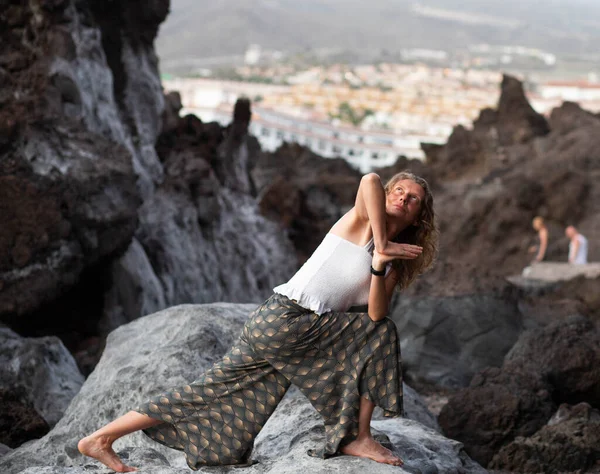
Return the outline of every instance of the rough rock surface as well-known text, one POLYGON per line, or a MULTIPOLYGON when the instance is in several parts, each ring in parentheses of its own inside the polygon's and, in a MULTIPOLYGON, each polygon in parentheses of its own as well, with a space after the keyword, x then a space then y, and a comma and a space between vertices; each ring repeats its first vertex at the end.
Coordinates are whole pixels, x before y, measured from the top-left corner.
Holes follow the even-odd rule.
MULTIPOLYGON (((22 335, 59 335, 71 351, 79 353, 94 345, 89 341, 134 318, 175 304, 220 301, 258 301, 269 295, 272 287, 286 280, 297 266, 293 248, 279 226, 259 215, 250 172, 260 153, 257 140, 246 133, 251 116, 250 103, 242 99, 236 106, 233 123, 227 128, 177 116, 182 105, 176 93, 163 97, 153 45, 157 31, 169 8, 168 0, 111 2, 66 0, 37 3, 13 1, 2 7, 0 18, 0 163, 0 212, 4 218, 0 231, 0 318, 22 335)), ((83 366, 88 367, 96 356, 88 351, 83 366)))
POLYGON ((555 402, 574 404, 586 402, 600 409, 600 329, 585 317, 575 317, 566 321, 553 323, 540 330, 530 330, 524 333, 506 356, 505 366, 514 365, 540 375, 553 386, 552 395, 555 402))
POLYGON ((595 467, 600 460, 600 411, 593 409, 588 403, 581 403, 574 406, 563 404, 547 424, 529 438, 518 437, 511 443, 501 449, 494 457, 489 468, 519 472, 532 472, 552 474, 571 472, 588 472, 588 469, 595 467))
POLYGON ((341 158, 331 159, 319 157, 303 146, 292 144, 285 144, 273 153, 263 153, 257 163, 252 173, 259 196, 259 203, 261 211, 264 215, 282 224, 296 249, 300 263, 304 262, 313 252, 333 224, 349 209, 353 206, 361 174, 341 158))
MULTIPOLYGON (((11 452, 0 459, 0 471, 6 474, 29 472, 78 473, 95 468, 96 463, 82 457, 76 450, 76 440, 117 416, 126 412, 151 395, 195 378, 227 350, 234 341, 253 306, 221 303, 208 305, 182 305, 159 312, 122 326, 110 334, 107 347, 99 363, 69 407, 65 415, 48 435, 11 452)), ((387 434, 400 454, 404 455, 411 471, 375 464, 371 461, 346 457, 335 458, 325 461, 306 456, 306 449, 317 446, 322 441, 324 429, 317 413, 297 390, 289 392, 257 440, 254 455, 261 463, 244 471, 257 473, 270 472, 363 472, 375 469, 379 472, 461 472, 486 472, 463 453, 461 444, 444 438, 437 432, 409 419, 376 420, 372 423, 376 429, 387 434)), ((138 433, 118 440, 114 447, 132 464, 142 466, 142 472, 165 473, 188 472, 181 453, 161 446, 138 433)), ((408 390, 407 398, 414 395, 408 390)))
POLYGON ((60 1, 31 4, 16 1, 4 6, 0 19, 0 89, 0 128, 3 138, 0 150, 0 203, 5 222, 0 233, 0 279, 3 289, 0 295, 0 315, 19 317, 54 299, 76 283, 84 270, 116 256, 126 248, 135 230, 140 196, 149 193, 161 176, 161 167, 153 147, 159 130, 163 99, 152 42, 158 26, 167 14, 168 1, 159 1, 140 9, 144 2, 119 2, 104 6, 99 2, 60 1), (122 19, 120 23, 111 22, 115 16, 122 19))
POLYGON ((0 443, 0 457, 4 456, 6 454, 12 450, 10 447, 2 443, 0 443))
POLYGON ((445 435, 462 442, 470 456, 485 467, 498 450, 517 436, 530 436, 543 426, 556 410, 556 406, 551 397, 551 386, 539 376, 515 367, 505 369, 489 368, 475 375, 469 387, 456 393, 441 410, 438 420, 445 435))
POLYGON ((518 306, 518 294, 511 286, 505 283, 495 291, 446 296, 409 296, 399 295, 390 316, 396 323, 400 335, 403 363, 410 377, 448 387, 466 387, 476 372, 488 366, 497 367, 501 366, 506 354, 517 340, 523 326, 522 319, 518 306))
POLYGON ((23 387, 16 386, 0 387, 0 403, 4 409, 0 413, 0 442, 4 444, 8 447, 17 448, 28 440, 40 438, 45 435, 50 429, 49 425, 36 410, 29 400, 29 396, 23 387))
POLYGON ((406 167, 413 168, 428 179, 433 188, 436 214, 440 230, 440 250, 437 266, 420 280, 428 284, 419 287, 425 295, 431 290, 469 287, 473 281, 519 274, 534 258, 527 250, 535 241, 535 233, 531 228, 531 220, 538 215, 544 216, 550 229, 550 243, 546 257, 549 261, 566 261, 568 242, 564 235, 564 228, 572 223, 589 239, 589 261, 600 261, 600 247, 594 243, 600 241, 600 187, 595 185, 600 179, 600 118, 569 102, 554 110, 548 122, 532 110, 523 93, 522 85, 513 78, 505 77, 497 108, 482 111, 472 130, 458 127, 445 145, 423 145, 427 161, 420 167, 404 159, 384 170, 385 178, 406 167))
POLYGON ((570 280, 549 282, 522 278, 510 278, 511 282, 518 286, 521 293, 519 305, 522 312, 530 324, 533 322, 543 326, 560 319, 579 314, 587 317, 596 322, 600 322, 600 293, 598 289, 600 285, 600 277, 590 278, 580 276, 570 280))
MULTIPOLYGON (((421 424, 438 432, 441 433, 441 429, 434 414, 429 410, 424 400, 415 390, 405 383, 403 384, 404 400, 404 409, 407 418, 417 421, 421 424)), ((376 408, 372 419, 385 419, 382 415, 382 410, 376 408)))
MULTIPOLYGON (((71 400, 77 393, 83 384, 84 379, 78 369, 73 357, 66 349, 60 340, 55 337, 33 338, 22 338, 6 327, 0 327, 0 388, 5 395, 6 400, 9 393, 13 394, 13 403, 18 403, 24 407, 30 406, 46 425, 52 427, 60 420, 71 400)), ((4 402, 2 411, 16 419, 14 411, 6 409, 4 402)), ((13 446, 13 444, 3 441, 7 445, 13 446)), ((39 429, 35 431, 39 435, 39 429)))
POLYGON ((549 131, 548 123, 543 116, 535 112, 526 99, 521 83, 516 78, 504 75, 501 85, 501 93, 497 108, 482 110, 471 131, 460 125, 454 129, 446 145, 427 145, 423 147, 427 157, 427 163, 435 170, 436 176, 451 179, 474 177, 491 171, 513 160, 519 154, 512 156, 517 149, 513 146, 524 144, 535 138, 547 135, 549 131))
MULTIPOLYGON (((250 175, 250 168, 256 160, 259 150, 256 139, 246 135, 250 111, 248 102, 238 101, 234 122, 225 130, 216 123, 205 124, 193 116, 179 118, 176 128, 162 134, 156 147, 165 169, 165 179, 153 196, 145 201, 140 210, 140 224, 136 236, 148 257, 152 272, 160 283, 164 300, 169 305, 191 302, 202 303, 215 301, 258 302, 271 294, 273 287, 289 278, 297 265, 293 248, 278 225, 263 217, 251 193, 253 184, 250 175)), ((152 296, 154 285, 142 285, 152 296)), ((155 310, 161 301, 156 299, 155 310)))
POLYGON ((586 402, 595 407, 600 407, 600 375, 597 370, 600 365, 600 329, 586 318, 578 316, 527 331, 519 339, 507 356, 502 368, 487 369, 475 375, 469 387, 456 393, 442 410, 438 420, 445 434, 464 443, 468 454, 485 466, 501 447, 510 443, 518 436, 529 437, 547 423, 558 404, 586 402))
POLYGON ((574 265, 566 262, 562 263, 552 262, 540 262, 532 265, 523 271, 523 277, 530 279, 554 282, 564 280, 570 280, 581 275, 587 278, 595 278, 600 277, 600 263, 593 263, 574 265))

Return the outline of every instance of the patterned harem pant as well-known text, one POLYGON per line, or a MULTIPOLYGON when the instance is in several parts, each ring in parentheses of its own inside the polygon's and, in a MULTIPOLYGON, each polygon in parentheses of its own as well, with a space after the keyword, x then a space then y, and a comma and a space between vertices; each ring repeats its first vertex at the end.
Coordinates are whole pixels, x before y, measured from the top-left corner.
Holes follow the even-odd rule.
POLYGON ((139 412, 165 422, 143 431, 152 439, 172 448, 184 451, 188 465, 195 470, 203 466, 247 463, 256 437, 292 383, 298 387, 325 420, 326 445, 319 455, 326 457, 336 454, 339 448, 356 438, 358 431, 358 416, 361 396, 382 407, 386 416, 401 416, 403 411, 402 384, 399 343, 395 324, 388 318, 374 323, 366 313, 326 313, 320 316, 298 305, 284 296, 275 293, 251 314, 237 343, 224 357, 196 381, 158 396, 135 409, 139 412))

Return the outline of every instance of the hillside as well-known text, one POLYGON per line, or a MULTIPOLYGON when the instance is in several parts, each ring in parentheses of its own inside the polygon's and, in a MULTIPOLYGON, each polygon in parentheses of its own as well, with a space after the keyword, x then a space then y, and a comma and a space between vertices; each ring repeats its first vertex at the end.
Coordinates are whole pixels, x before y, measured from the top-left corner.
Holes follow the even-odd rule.
POLYGON ((599 36, 600 5, 592 0, 550 0, 542 3, 536 0, 507 0, 500 2, 480 2, 476 0, 427 0, 420 2, 405 0, 374 0, 367 2, 356 0, 330 0, 326 2, 307 0, 300 2, 289 0, 261 0, 254 2, 243 0, 171 0, 171 14, 161 27, 156 47, 164 64, 187 58, 202 58, 242 54, 249 44, 256 43, 267 49, 276 49, 288 52, 324 48, 371 52, 384 49, 392 53, 408 47, 440 48, 452 51, 474 44, 521 45, 540 48, 560 55, 596 55, 599 36))

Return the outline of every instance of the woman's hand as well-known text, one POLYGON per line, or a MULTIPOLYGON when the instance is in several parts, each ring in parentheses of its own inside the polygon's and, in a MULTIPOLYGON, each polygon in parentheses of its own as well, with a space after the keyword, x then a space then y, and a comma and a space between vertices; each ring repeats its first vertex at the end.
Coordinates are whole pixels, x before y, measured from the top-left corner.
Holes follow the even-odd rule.
POLYGON ((422 246, 413 245, 409 244, 399 243, 388 241, 385 247, 378 251, 377 250, 374 251, 389 259, 386 262, 386 263, 395 259, 408 259, 406 260, 414 259, 420 256, 423 250, 422 246))
POLYGON ((391 242, 389 243, 395 245, 394 249, 396 253, 391 252, 385 253, 374 250, 372 265, 375 270, 382 270, 388 262, 398 259, 404 259, 409 260, 414 259, 421 255, 422 251, 422 247, 409 244, 400 244, 391 242))

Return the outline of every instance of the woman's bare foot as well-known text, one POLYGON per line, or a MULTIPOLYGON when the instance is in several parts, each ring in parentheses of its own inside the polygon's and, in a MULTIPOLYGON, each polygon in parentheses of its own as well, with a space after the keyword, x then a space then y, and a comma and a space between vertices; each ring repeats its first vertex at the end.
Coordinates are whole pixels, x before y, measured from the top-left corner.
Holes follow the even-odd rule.
POLYGON ((106 436, 94 436, 93 434, 80 440, 78 444, 78 450, 85 455, 93 458, 117 472, 133 472, 138 470, 126 465, 121 461, 112 448, 112 441, 106 436))
POLYGON ((355 440, 344 446, 340 450, 343 454, 368 458, 377 462, 399 466, 403 465, 402 459, 396 456, 389 450, 376 441, 371 437, 364 436, 355 440))

